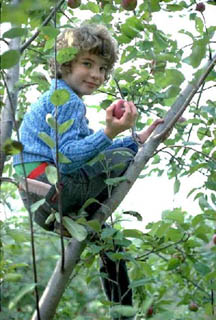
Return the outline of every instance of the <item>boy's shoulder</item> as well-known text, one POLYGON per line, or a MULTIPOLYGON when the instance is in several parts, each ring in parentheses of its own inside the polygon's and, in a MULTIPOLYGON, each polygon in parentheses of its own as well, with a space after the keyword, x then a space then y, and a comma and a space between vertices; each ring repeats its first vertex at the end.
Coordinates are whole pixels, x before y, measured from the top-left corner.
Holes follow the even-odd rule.
POLYGON ((49 95, 51 96, 54 92, 55 90, 59 90, 63 89, 68 91, 70 95, 70 100, 76 100, 83 104, 84 104, 82 99, 76 94, 64 80, 60 79, 52 79, 51 82, 50 88, 48 92, 49 95))

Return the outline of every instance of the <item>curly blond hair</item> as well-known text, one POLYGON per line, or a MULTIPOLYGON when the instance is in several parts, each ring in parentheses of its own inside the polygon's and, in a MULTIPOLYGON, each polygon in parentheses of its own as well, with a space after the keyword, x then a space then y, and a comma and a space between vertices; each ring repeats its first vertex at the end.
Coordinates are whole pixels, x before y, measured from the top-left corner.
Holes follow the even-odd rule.
POLYGON ((57 62, 55 67, 55 60, 53 59, 50 60, 50 65, 51 77, 56 77, 60 79, 64 75, 70 72, 70 66, 72 61, 76 59, 77 55, 82 52, 89 52, 93 54, 99 55, 105 59, 107 65, 107 69, 105 77, 106 81, 108 79, 111 73, 115 63, 118 58, 118 48, 116 40, 113 38, 106 27, 102 25, 90 24, 84 24, 77 28, 67 28, 61 33, 57 39, 57 52, 62 49, 69 48, 76 48, 77 52, 71 60, 61 64, 57 62))

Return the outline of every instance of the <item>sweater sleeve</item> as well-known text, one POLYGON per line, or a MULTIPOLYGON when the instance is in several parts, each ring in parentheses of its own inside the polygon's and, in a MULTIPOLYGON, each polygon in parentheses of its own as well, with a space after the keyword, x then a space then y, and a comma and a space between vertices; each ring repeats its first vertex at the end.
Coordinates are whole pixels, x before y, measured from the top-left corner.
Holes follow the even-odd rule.
POLYGON ((137 153, 138 149, 138 145, 134 140, 132 137, 127 136, 127 137, 122 138, 118 138, 113 141, 112 145, 107 148, 107 149, 111 149, 123 147, 128 148, 130 149, 136 153, 137 153))

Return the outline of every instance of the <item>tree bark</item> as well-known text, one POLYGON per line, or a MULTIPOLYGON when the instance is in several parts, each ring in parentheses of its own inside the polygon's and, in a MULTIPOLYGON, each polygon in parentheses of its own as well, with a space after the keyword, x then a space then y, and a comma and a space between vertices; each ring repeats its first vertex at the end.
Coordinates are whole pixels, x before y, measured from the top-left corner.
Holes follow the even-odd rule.
MULTIPOLYGON (((9 69, 6 75, 7 89, 8 87, 9 94, 6 99, 5 104, 2 108, 0 116, 0 177, 2 177, 5 159, 6 159, 5 153, 3 152, 2 147, 7 139, 11 138, 13 128, 15 115, 17 106, 18 90, 15 85, 19 79, 19 68, 20 70, 19 63, 9 69)), ((20 38, 15 38, 11 40, 9 46, 9 50, 19 50, 20 44, 20 38)), ((19 1, 15 1, 16 3, 19 1)))
MULTIPOLYGON (((121 183, 114 191, 111 198, 107 200, 101 208, 97 210, 92 219, 97 219, 101 224, 105 221, 119 205, 135 182, 139 175, 150 158, 152 157, 158 146, 166 135, 169 130, 170 130, 187 107, 195 94, 204 82, 207 76, 214 67, 216 60, 216 54, 203 70, 202 76, 198 79, 194 79, 185 89, 180 95, 167 113, 164 119, 164 123, 157 127, 152 137, 144 145, 139 151, 136 156, 133 163, 129 167, 125 175, 126 180, 121 183)), ((58 304, 67 285, 70 277, 77 262, 86 245, 85 241, 79 242, 73 238, 69 243, 65 251, 65 257, 66 261, 65 265, 65 269, 63 273, 61 271, 61 258, 59 261, 40 300, 40 312, 41 320, 50 320, 54 317, 58 304)), ((31 320, 38 320, 36 311, 31 320)))

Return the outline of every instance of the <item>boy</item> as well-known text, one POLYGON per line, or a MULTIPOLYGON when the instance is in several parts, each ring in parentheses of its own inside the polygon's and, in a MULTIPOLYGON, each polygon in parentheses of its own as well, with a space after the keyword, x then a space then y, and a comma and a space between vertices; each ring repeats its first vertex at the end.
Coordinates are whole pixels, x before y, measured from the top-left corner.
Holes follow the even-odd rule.
MULTIPOLYGON (((39 138, 39 133, 46 132, 54 141, 57 133, 46 123, 46 114, 55 115, 55 108, 51 102, 50 98, 55 89, 65 89, 70 93, 70 99, 63 105, 58 107, 57 122, 61 124, 68 120, 73 119, 73 123, 69 129, 58 137, 58 151, 70 160, 70 163, 59 163, 61 191, 62 209, 63 215, 73 212, 77 212, 88 198, 95 198, 102 203, 109 195, 107 186, 104 180, 107 178, 104 168, 108 163, 110 170, 109 177, 117 177, 123 174, 134 157, 138 149, 137 142, 131 137, 113 140, 118 134, 134 126, 137 115, 136 106, 131 102, 124 102, 125 111, 120 120, 113 116, 113 112, 115 105, 113 104, 106 109, 106 123, 105 128, 95 132, 88 127, 88 121, 85 116, 86 108, 82 100, 82 96, 91 94, 107 80, 117 59, 117 44, 103 25, 84 25, 75 29, 66 29, 57 40, 57 50, 70 47, 76 48, 77 52, 71 61, 57 65, 56 79, 52 79, 50 90, 43 94, 24 117, 20 130, 21 141, 24 147, 23 154, 23 161, 28 178, 35 179, 49 184, 45 171, 46 165, 56 165, 56 150, 49 147, 39 138), (92 165, 87 163, 101 153, 104 155, 104 160, 97 161, 92 165)), ((103 279, 104 288, 109 300, 126 305, 132 305, 132 291, 128 289, 129 281, 125 261, 121 260, 117 263, 111 261, 105 253, 101 253, 101 271, 107 274, 107 279, 103 279)), ((57 224, 53 222, 45 223, 53 208, 58 211, 58 200, 56 196, 56 189, 53 185, 46 196, 46 201, 35 213, 35 221, 46 230, 53 231, 57 224)), ((154 129, 163 120, 157 120, 145 131, 141 132, 138 136, 141 143, 145 141, 154 129)), ((14 160, 14 167, 17 174, 23 175, 20 155, 15 155, 14 160)), ((38 195, 29 193, 30 205, 39 199, 38 195)), ((89 215, 95 210, 95 206, 89 206, 86 210, 89 215)), ((53 60, 51 64, 52 77, 55 77, 55 66, 53 60)), ((26 193, 22 190, 21 195, 26 207, 26 193)), ((118 246, 115 250, 122 250, 118 246)), ((130 319, 126 316, 121 319, 130 319)))

